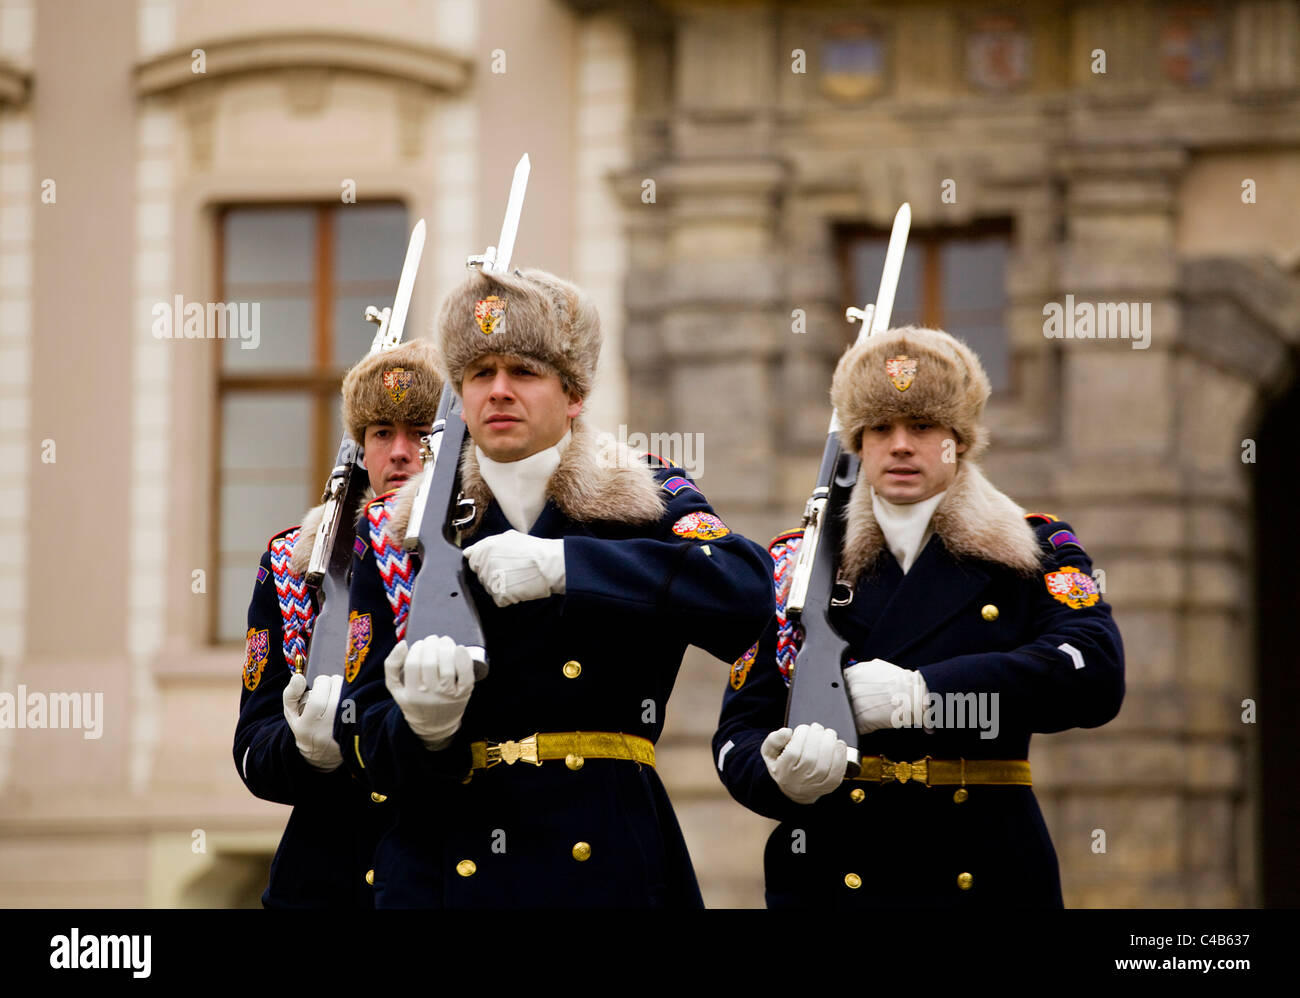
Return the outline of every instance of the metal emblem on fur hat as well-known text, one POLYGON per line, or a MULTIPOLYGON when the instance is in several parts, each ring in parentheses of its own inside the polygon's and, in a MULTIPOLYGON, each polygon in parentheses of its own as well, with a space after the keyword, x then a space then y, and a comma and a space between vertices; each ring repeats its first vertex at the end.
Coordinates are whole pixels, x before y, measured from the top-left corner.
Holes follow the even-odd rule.
POLYGON ((395 404, 400 404, 406 396, 413 379, 413 373, 399 367, 384 372, 381 379, 384 387, 395 404))
POLYGON ((476 302, 474 309, 474 317, 484 335, 491 335, 499 325, 506 311, 507 301, 495 294, 476 302))
POLYGON ((911 385, 916 374, 917 366, 915 360, 903 355, 886 360, 885 364, 886 372, 895 388, 901 392, 906 391, 911 385))

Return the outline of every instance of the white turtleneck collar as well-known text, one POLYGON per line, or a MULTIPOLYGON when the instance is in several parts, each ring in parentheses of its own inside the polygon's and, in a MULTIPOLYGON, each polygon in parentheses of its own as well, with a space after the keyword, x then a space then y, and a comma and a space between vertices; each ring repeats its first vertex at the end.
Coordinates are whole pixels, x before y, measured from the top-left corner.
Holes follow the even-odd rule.
POLYGON ((884 535, 886 544, 906 575, 931 535, 930 523, 935 510, 946 494, 947 489, 916 503, 896 504, 884 499, 872 488, 872 503, 873 511, 884 535))
POLYGON ((491 459, 476 445, 475 450, 481 474, 511 526, 522 533, 528 533, 545 506, 547 484, 559 465, 563 454, 572 439, 571 431, 567 431, 556 445, 514 462, 497 462, 491 459))

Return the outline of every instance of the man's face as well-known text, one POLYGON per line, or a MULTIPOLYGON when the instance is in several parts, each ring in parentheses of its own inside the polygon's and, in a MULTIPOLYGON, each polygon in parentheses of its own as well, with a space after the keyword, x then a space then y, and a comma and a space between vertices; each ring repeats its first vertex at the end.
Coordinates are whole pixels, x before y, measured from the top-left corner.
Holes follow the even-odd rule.
POLYGON ((369 424, 365 431, 363 462, 368 472, 371 488, 380 495, 399 487, 409 479, 418 475, 421 469, 419 454, 421 436, 430 430, 430 423, 415 425, 402 422, 369 424))
POLYGON ((463 417, 473 440, 491 460, 513 463, 557 444, 568 430, 572 419, 581 413, 584 402, 573 393, 565 391, 557 374, 546 370, 528 358, 489 353, 468 366, 462 380, 463 417))
POLYGON ((860 456, 862 463, 861 472, 880 497, 894 503, 914 503, 931 497, 949 487, 957 472, 957 455, 968 449, 965 443, 957 443, 952 430, 924 420, 899 418, 864 429, 860 456))

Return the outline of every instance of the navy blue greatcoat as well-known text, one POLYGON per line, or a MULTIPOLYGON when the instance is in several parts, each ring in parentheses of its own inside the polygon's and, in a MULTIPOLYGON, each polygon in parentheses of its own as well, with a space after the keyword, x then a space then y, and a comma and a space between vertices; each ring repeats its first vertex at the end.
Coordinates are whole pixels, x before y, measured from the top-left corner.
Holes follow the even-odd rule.
MULTIPOLYGON (((1066 524, 1040 514, 1027 518, 1041 544, 1041 569, 1028 577, 992 560, 955 556, 934 533, 906 575, 887 548, 859 579, 850 604, 832 610, 833 625, 849 645, 849 662, 879 658, 921 672, 932 695, 982 693, 985 713, 961 727, 904 727, 857 736, 860 754, 910 762, 922 759, 1027 759, 1031 733, 1102 725, 1119 711, 1124 689, 1122 645, 1110 608, 1087 581, 1077 607, 1054 596, 1046 583, 1071 579, 1066 567, 1090 574, 1093 564, 1066 524)), ((916 783, 847 781, 809 806, 796 804, 781 793, 767 770, 759 748, 768 733, 783 726, 788 687, 777 662, 781 616, 771 622, 747 671, 738 666, 726 692, 713 748, 721 779, 737 802, 779 822, 765 851, 766 894, 769 907, 1061 906, 1058 861, 1031 786, 1011 786, 929 787, 916 783)), ((793 555, 782 547, 798 534, 779 537, 771 550, 777 559, 793 555)), ((963 697, 962 710, 981 700, 963 697)))
MULTIPOLYGON (((373 800, 369 789, 344 766, 326 774, 311 766, 302 756, 283 712, 283 692, 293 672, 284 657, 284 620, 277 597, 270 545, 262 558, 249 609, 245 675, 233 748, 235 765, 245 785, 255 796, 293 807, 271 865, 269 881, 261 900, 267 908, 309 908, 352 909, 373 907, 373 891, 366 881, 376 843, 391 821, 391 806, 373 800)), ((271 540, 287 539, 290 548, 299 528, 294 527, 271 540)))
MULTIPOLYGON (((400 800, 395 826, 380 844, 375 861, 376 904, 381 907, 509 908, 514 907, 699 907, 702 903, 688 851, 663 784, 654 768, 626 760, 589 758, 576 770, 559 761, 471 770, 471 742, 519 740, 536 733, 619 732, 657 741, 684 650, 692 643, 729 662, 754 643, 773 611, 770 561, 762 548, 717 522, 707 501, 675 468, 653 471, 664 509, 657 522, 575 521, 549 498, 530 534, 564 540, 566 592, 499 608, 467 568, 471 592, 483 624, 491 672, 476 684, 454 742, 443 751, 430 752, 411 731, 385 686, 383 664, 396 639, 389 617, 377 614, 372 644, 355 682, 345 685, 343 696, 356 702, 355 725, 340 715, 339 737, 348 764, 374 789, 400 800)), ((354 557, 352 601, 357 610, 381 605, 386 597, 372 550, 354 557)), ((469 543, 511 529, 495 499, 490 500, 469 543)))

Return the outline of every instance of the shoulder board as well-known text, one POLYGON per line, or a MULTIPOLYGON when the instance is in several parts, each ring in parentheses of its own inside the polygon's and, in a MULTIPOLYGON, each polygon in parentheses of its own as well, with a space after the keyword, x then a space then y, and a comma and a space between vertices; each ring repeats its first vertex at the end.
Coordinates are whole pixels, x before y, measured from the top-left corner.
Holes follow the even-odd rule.
POLYGON ((1057 522, 1059 518, 1052 514, 1040 512, 1025 513, 1025 518, 1031 522, 1036 520, 1045 523, 1057 522))
POLYGON ((782 532, 772 538, 768 545, 769 549, 779 543, 787 542, 793 538, 801 538, 804 532, 803 527, 799 528, 793 528, 782 532))
POLYGON ((1061 523, 1056 529, 1050 529, 1045 538, 1041 538, 1045 550, 1058 550, 1065 547, 1073 547, 1082 552, 1085 550, 1081 542, 1067 524, 1061 523))
POLYGON ((675 475, 667 478, 660 482, 660 487, 671 495, 675 496, 684 489, 688 489, 698 494, 703 495, 697 487, 688 479, 680 475, 675 475))
POLYGON ((278 539, 285 536, 295 530, 299 530, 300 524, 295 524, 276 533, 268 540, 267 549, 269 551, 273 543, 278 539))
POLYGON ((680 467, 679 465, 654 453, 646 452, 644 458, 651 467, 671 469, 680 467))

